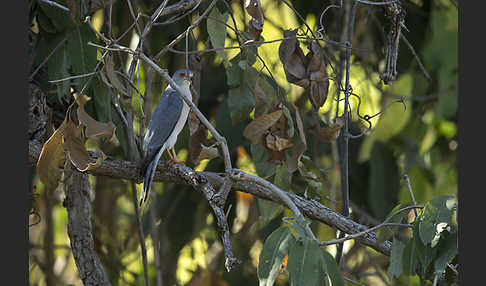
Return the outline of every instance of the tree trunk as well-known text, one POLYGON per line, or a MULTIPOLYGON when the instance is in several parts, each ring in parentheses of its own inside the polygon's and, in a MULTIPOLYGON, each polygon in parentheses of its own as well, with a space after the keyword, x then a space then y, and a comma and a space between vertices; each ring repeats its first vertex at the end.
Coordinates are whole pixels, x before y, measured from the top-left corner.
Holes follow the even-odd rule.
POLYGON ((73 255, 79 274, 79 276, 85 286, 92 285, 110 285, 108 278, 94 249, 94 245, 92 232, 91 217, 90 186, 88 175, 73 169, 70 180, 71 184, 66 183, 65 190, 66 198, 63 204, 66 207, 68 215, 68 221, 67 230, 73 255))

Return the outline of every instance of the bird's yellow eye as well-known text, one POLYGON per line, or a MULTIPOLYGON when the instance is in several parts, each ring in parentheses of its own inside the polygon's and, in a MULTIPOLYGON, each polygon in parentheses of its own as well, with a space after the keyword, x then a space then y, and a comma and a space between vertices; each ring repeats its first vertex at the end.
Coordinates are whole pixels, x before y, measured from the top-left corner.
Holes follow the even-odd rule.
POLYGON ((186 77, 185 76, 185 73, 180 73, 179 77, 180 76, 182 78, 186 77))

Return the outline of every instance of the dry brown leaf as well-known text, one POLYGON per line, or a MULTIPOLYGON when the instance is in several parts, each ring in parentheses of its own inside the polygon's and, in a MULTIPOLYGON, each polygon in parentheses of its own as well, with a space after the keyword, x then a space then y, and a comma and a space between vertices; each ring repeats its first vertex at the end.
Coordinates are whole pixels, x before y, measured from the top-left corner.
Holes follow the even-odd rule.
POLYGON ((324 140, 328 141, 332 141, 336 140, 339 136, 341 128, 344 126, 344 121, 343 117, 338 117, 335 121, 334 123, 328 124, 330 125, 324 127, 320 127, 319 130, 320 137, 324 140))
POLYGON ((84 94, 80 96, 79 95, 75 95, 76 102, 78 103, 77 116, 80 123, 86 127, 85 134, 88 138, 106 137, 112 140, 115 136, 115 130, 116 128, 113 122, 108 122, 106 123, 97 121, 87 114, 84 108, 85 103, 91 99, 84 94))
POLYGON ((297 29, 293 30, 285 30, 283 34, 285 38, 281 43, 279 47, 279 57, 281 62, 282 62, 287 81, 303 87, 307 87, 309 85, 309 81, 306 77, 306 59, 301 48, 299 43, 296 37, 297 33, 297 29))
POLYGON ((213 146, 206 146, 202 144, 200 144, 201 148, 201 150, 197 159, 197 162, 199 162, 202 160, 207 159, 211 159, 215 158, 219 156, 219 152, 217 147, 213 146))
POLYGON ((327 64, 323 49, 317 42, 312 42, 310 49, 311 50, 307 55, 308 60, 307 73, 310 83, 309 98, 313 106, 317 110, 323 106, 327 98, 328 93, 329 81, 327 72, 326 68, 327 64))
POLYGON ((82 128, 82 125, 77 126, 72 120, 68 120, 64 134, 65 144, 64 142, 64 147, 69 158, 73 165, 79 170, 85 169, 89 162, 89 154, 85 148, 84 143, 81 137, 82 128))
POLYGON ((74 122, 69 120, 67 123, 66 128, 64 133, 64 137, 65 141, 64 146, 66 153, 71 162, 78 170, 82 172, 96 168, 101 164, 104 159, 106 159, 106 155, 102 152, 102 156, 97 158, 96 162, 90 164, 90 157, 88 152, 85 147, 82 137, 82 125, 76 126, 74 122))
POLYGON ((260 34, 262 33, 264 22, 263 12, 261 8, 261 5, 259 0, 246 0, 245 3, 245 8, 248 14, 252 17, 249 22, 249 30, 255 41, 258 41, 260 38, 260 34))
POLYGON ((270 133, 266 136, 266 146, 270 149, 275 151, 279 151, 279 152, 291 147, 292 143, 288 139, 277 136, 270 133))
POLYGON ((108 57, 105 63, 103 70, 106 74, 110 83, 110 84, 114 89, 120 93, 125 96, 128 96, 125 86, 121 83, 118 77, 115 72, 114 67, 114 61, 112 56, 108 54, 108 57))
POLYGON ((243 131, 243 135, 254 143, 256 144, 260 143, 261 136, 265 133, 264 132, 274 125, 281 117, 283 112, 282 110, 278 110, 271 113, 263 115, 255 119, 248 124, 243 131))
POLYGON ((191 136, 200 128, 200 121, 197 116, 193 111, 190 111, 188 116, 188 120, 187 120, 190 133, 190 137, 191 136))
POLYGON ((63 134, 65 130, 66 126, 66 119, 59 127, 44 144, 40 155, 37 164, 37 173, 42 183, 46 186, 48 190, 52 190, 56 188, 61 178, 62 174, 62 167, 64 163, 65 157, 63 145, 63 134))

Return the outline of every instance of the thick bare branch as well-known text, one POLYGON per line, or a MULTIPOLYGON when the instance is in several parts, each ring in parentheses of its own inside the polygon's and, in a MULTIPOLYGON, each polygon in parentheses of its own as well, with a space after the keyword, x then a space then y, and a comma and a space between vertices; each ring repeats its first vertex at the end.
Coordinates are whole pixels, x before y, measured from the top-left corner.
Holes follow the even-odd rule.
MULTIPOLYGON (((297 195, 289 193, 288 195, 304 216, 310 219, 316 220, 349 234, 358 233, 369 228, 341 215, 333 210, 326 207, 317 201, 306 199, 297 195)), ((203 172, 196 172, 186 166, 176 164, 171 166, 165 161, 160 161, 154 177, 154 181, 174 182, 175 183, 193 186, 198 182, 199 178, 206 178, 212 188, 216 189, 223 185, 225 177, 225 173, 203 172)), ((90 174, 97 176, 108 176, 113 178, 136 181, 141 180, 137 164, 133 162, 118 160, 108 158, 97 168, 89 171, 90 174)), ((277 194, 266 188, 253 182, 238 181, 233 183, 233 189, 245 192, 253 195, 259 198, 272 201, 280 204, 284 204, 277 194)), ((370 232, 356 239, 357 241, 374 249, 388 256, 390 255, 392 242, 386 241, 382 243, 378 242, 376 233, 370 232)), ((35 166, 42 148, 42 143, 36 140, 31 140, 29 143, 29 166, 35 166)), ((95 161, 101 154, 94 152, 89 152, 91 160, 95 161)))

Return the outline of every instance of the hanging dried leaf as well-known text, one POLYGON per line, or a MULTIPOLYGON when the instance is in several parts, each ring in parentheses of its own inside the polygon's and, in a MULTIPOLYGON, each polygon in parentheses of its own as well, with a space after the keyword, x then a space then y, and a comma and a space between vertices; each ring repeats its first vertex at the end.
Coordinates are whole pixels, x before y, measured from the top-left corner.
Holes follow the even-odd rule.
POLYGON ((297 33, 297 29, 293 30, 285 30, 283 34, 285 38, 281 43, 279 47, 279 57, 281 62, 282 62, 287 81, 303 87, 307 87, 309 85, 309 81, 306 77, 306 59, 296 37, 297 33))
POLYGON ((283 112, 282 110, 278 110, 271 113, 263 115, 255 119, 248 124, 243 131, 243 135, 254 143, 256 144, 260 143, 261 137, 264 133, 266 131, 271 127, 281 118, 283 112))
POLYGON ((266 147, 267 147, 272 150, 277 151, 282 151, 292 146, 292 143, 288 139, 277 136, 270 133, 265 137, 266 143, 266 147))
POLYGON ((112 56, 108 55, 104 66, 103 71, 106 75, 108 78, 110 84, 116 91, 125 96, 128 96, 125 86, 121 83, 118 77, 115 72, 114 67, 114 61, 112 56))
POLYGON ((63 134, 65 130, 66 126, 66 119, 44 144, 40 155, 37 164, 37 173, 41 182, 45 185, 48 190, 52 190, 56 188, 62 175, 62 167, 64 163, 65 157, 63 145, 63 134))
POLYGON ((307 74, 310 81, 309 98, 313 106, 316 110, 323 106, 327 98, 328 93, 329 81, 327 72, 326 67, 327 64, 323 49, 317 42, 313 41, 311 44, 311 51, 307 54, 306 58, 308 59, 307 74))
POLYGON ((198 162, 205 159, 211 159, 215 158, 219 156, 219 152, 217 147, 213 146, 206 146, 202 144, 201 145, 201 150, 197 159, 198 162))
POLYGON ((260 34, 262 33, 264 22, 263 12, 261 8, 261 5, 259 0, 246 0, 245 4, 245 8, 248 14, 252 17, 249 22, 249 30, 251 34, 253 37, 254 41, 258 41, 260 38, 260 34))
POLYGON ((82 123, 86 127, 85 134, 88 138, 106 137, 112 140, 115 136, 115 131, 116 127, 112 121, 106 123, 97 121, 87 114, 84 108, 85 103, 91 99, 85 95, 80 95, 75 94, 75 99, 78 105, 77 114, 78 119, 81 125, 82 123))
POLYGON ((333 141, 337 139, 340 133, 341 128, 344 126, 344 118, 342 117, 338 117, 335 121, 335 122, 328 125, 329 126, 321 127, 320 126, 319 131, 320 137, 324 140, 329 141, 333 141))
POLYGON ((79 171, 83 172, 98 167, 101 163, 106 157, 103 153, 101 157, 98 158, 96 162, 90 164, 90 157, 88 152, 85 147, 82 137, 82 125, 77 125, 72 121, 68 119, 64 133, 64 148, 71 162, 79 171))

